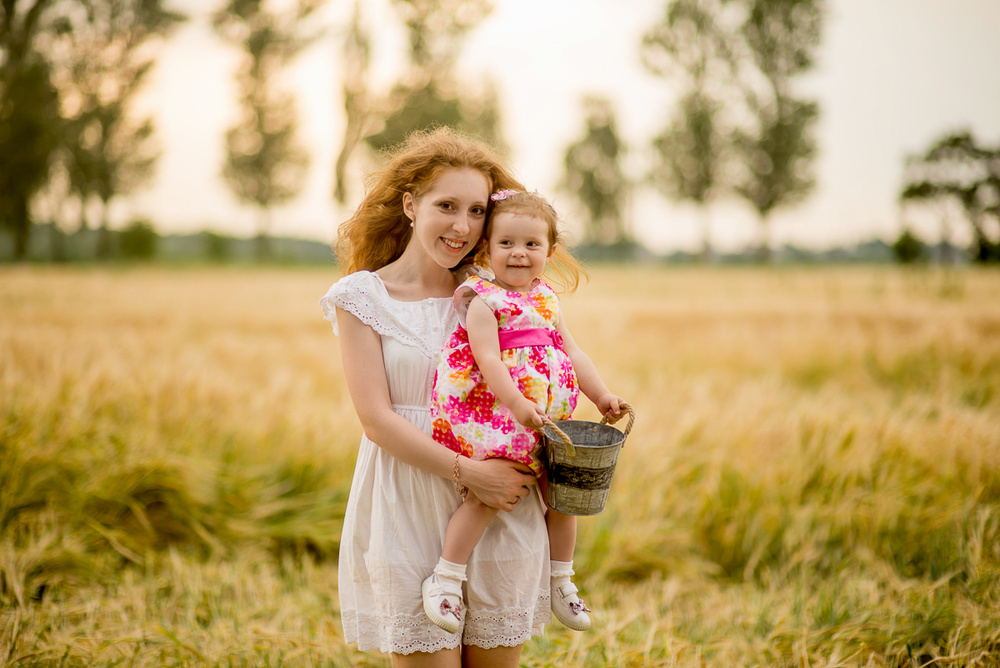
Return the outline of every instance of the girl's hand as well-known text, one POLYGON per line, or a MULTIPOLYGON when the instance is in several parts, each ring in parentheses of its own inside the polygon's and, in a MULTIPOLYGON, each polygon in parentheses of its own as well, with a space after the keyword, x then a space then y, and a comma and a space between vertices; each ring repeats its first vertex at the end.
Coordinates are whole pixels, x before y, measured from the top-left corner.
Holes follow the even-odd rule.
POLYGON ((514 507, 530 494, 530 485, 537 485, 537 480, 528 467, 520 463, 501 458, 493 458, 482 461, 472 460, 462 457, 461 462, 461 482, 469 488, 487 506, 512 512, 514 507))
POLYGON ((626 403, 624 399, 609 392, 601 396, 596 403, 598 409, 603 416, 607 419, 608 423, 612 424, 618 421, 623 415, 622 404, 626 403))
POLYGON ((515 417, 521 425, 529 429, 540 430, 544 427, 544 423, 543 418, 547 416, 544 411, 535 403, 523 396, 521 400, 517 401, 512 408, 515 417))

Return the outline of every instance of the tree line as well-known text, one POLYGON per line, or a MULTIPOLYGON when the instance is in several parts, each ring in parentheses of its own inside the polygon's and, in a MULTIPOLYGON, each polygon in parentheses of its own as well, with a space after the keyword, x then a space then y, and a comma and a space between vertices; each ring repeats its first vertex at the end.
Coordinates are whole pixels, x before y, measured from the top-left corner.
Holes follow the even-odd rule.
POLYGON ((109 208, 113 198, 130 193, 151 178, 158 153, 152 118, 138 118, 130 111, 135 94, 155 64, 156 49, 185 17, 166 9, 159 0, 4 0, 0 6, 0 223, 14 235, 15 257, 23 259, 40 199, 45 199, 50 218, 76 216, 79 226, 87 226, 91 216, 102 233, 97 253, 104 255, 110 253, 109 208))
MULTIPOLYGON (((820 113, 819 102, 797 93, 797 81, 815 65, 826 13, 824 0, 667 0, 658 21, 647 30, 637 48, 644 66, 676 94, 677 103, 664 111, 664 126, 649 142, 653 167, 637 182, 627 174, 623 163, 628 149, 619 136, 614 100, 596 93, 582 101, 584 126, 579 137, 564 148, 562 190, 578 202, 584 214, 584 244, 630 253, 638 246, 627 225, 627 202, 633 188, 650 185, 674 200, 692 203, 702 211, 703 259, 712 259, 711 207, 722 198, 739 198, 753 209, 758 219, 757 255, 766 262, 771 254, 770 221, 774 212, 802 201, 815 188, 816 126, 820 113)), ((162 0, 4 0, 0 5, 0 224, 14 236, 15 257, 24 258, 34 220, 75 221, 76 229, 98 229, 97 258, 113 253, 109 214, 111 202, 150 182, 158 155, 153 118, 138 118, 131 106, 164 43, 187 17, 166 8, 162 0)), ((337 31, 339 76, 345 121, 330 196, 342 205, 351 197, 351 166, 361 152, 374 156, 412 131, 435 125, 455 126, 505 148, 497 86, 488 76, 462 81, 457 69, 463 41, 494 9, 491 0, 389 0, 407 36, 406 66, 388 92, 374 89, 370 70, 372 41, 361 0, 341 6, 349 20, 337 31)), ((226 157, 221 172, 228 187, 243 202, 257 209, 256 256, 270 257, 271 209, 298 195, 311 159, 297 135, 298 117, 294 95, 282 86, 282 72, 300 53, 328 33, 321 16, 327 0, 268 3, 261 0, 228 0, 209 18, 215 34, 242 54, 238 71, 239 117, 225 134, 226 157)), ((997 152, 957 135, 910 163, 902 200, 912 202, 951 198, 961 201, 975 231, 974 260, 994 259, 997 240, 997 152), (967 171, 946 166, 972 160, 983 176, 975 187, 955 180, 967 171)))

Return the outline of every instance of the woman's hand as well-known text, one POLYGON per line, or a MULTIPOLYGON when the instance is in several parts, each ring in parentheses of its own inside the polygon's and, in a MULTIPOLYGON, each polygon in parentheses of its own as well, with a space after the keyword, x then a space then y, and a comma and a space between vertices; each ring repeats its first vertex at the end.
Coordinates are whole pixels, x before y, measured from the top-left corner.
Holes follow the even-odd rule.
POLYGON ((493 458, 482 461, 473 460, 463 457, 461 461, 461 471, 460 482, 469 488, 487 506, 511 512, 515 505, 530 494, 530 485, 537 485, 537 480, 528 467, 523 464, 502 458, 493 458))

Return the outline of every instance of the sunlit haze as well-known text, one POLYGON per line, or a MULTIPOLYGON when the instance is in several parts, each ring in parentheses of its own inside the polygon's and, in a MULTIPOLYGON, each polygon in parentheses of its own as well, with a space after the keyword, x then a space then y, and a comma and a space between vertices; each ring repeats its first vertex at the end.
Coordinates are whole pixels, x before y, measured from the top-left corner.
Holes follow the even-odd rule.
MULTIPOLYGON (((1000 144, 1000 38, 1000 4, 994 0, 831 0, 817 69, 799 83, 799 91, 820 101, 816 190, 804 203, 774 216, 774 241, 816 248, 854 243, 875 237, 894 239, 901 225, 897 202, 905 156, 921 152, 946 132, 969 128, 983 143, 1000 144)), ((574 207, 566 194, 556 192, 566 146, 584 133, 579 101, 587 93, 606 94, 614 101, 620 134, 629 146, 628 168, 632 177, 640 178, 646 168, 649 139, 659 131, 671 113, 672 85, 645 72, 639 61, 640 36, 659 18, 666 0, 495 0, 495 11, 468 37, 459 66, 464 78, 492 77, 500 92, 505 135, 513 150, 513 167, 527 185, 551 196, 571 224, 574 207)), ((162 155, 155 185, 116 206, 117 220, 148 215, 164 234, 209 229, 248 237, 254 233, 255 211, 238 203, 220 179, 225 131, 235 118, 236 92, 233 71, 239 53, 212 33, 207 16, 222 3, 176 0, 170 6, 192 17, 169 41, 141 99, 141 110, 156 116, 162 155)), ((297 201, 275 210, 272 234, 330 241, 346 210, 338 210, 331 197, 332 169, 344 123, 340 94, 341 36, 353 2, 331 0, 323 16, 329 32, 288 69, 287 84, 298 96, 302 140, 312 154, 308 181, 297 201)), ((672 204, 650 190, 637 189, 629 204, 629 230, 654 251, 696 250, 701 235, 694 210, 672 204)), ((405 63, 405 37, 388 0, 364 0, 365 19, 373 39, 375 85, 386 91, 405 63)), ((756 221, 746 205, 734 200, 712 208, 713 241, 721 250, 742 248, 753 241, 756 221)), ((364 160, 353 160, 351 202, 358 200, 364 160)), ((930 239, 938 229, 926 221, 914 221, 930 239)))

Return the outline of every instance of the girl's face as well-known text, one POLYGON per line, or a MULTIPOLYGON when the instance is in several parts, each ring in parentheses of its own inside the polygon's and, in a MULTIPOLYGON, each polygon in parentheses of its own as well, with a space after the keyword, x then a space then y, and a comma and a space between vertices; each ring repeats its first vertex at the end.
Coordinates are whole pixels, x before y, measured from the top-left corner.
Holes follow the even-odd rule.
POLYGON ((549 244, 549 232, 548 223, 539 217, 513 212, 494 215, 488 247, 490 264, 495 275, 497 284, 509 291, 524 292, 530 289, 535 279, 541 276, 552 250, 549 244))
POLYGON ((441 172, 428 190, 415 199, 410 192, 403 195, 403 209, 405 214, 413 223, 413 236, 410 243, 419 243, 431 259, 442 267, 454 268, 479 240, 484 226, 490 187, 487 178, 482 172, 472 168, 450 168, 441 172))

